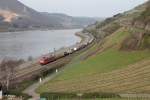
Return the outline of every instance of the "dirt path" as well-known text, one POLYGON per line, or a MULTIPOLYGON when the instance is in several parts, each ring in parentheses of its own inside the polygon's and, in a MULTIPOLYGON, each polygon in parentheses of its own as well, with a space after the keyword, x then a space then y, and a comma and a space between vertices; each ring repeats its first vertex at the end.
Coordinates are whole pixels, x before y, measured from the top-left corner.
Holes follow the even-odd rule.
POLYGON ((39 94, 35 92, 38 87, 43 84, 47 82, 52 79, 60 73, 58 71, 56 74, 56 72, 52 74, 42 80, 42 82, 38 82, 32 85, 23 91, 23 93, 25 93, 33 97, 32 98, 28 100, 40 100, 40 94, 39 94))

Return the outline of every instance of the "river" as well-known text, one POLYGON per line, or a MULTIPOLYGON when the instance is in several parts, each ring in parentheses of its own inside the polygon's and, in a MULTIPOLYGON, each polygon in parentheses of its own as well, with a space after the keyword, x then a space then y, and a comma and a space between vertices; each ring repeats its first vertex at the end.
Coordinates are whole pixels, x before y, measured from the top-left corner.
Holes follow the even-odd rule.
POLYGON ((21 59, 26 59, 30 56, 32 56, 34 58, 38 57, 42 55, 53 51, 55 47, 56 50, 61 48, 63 47, 70 46, 80 41, 81 39, 74 34, 82 29, 68 29, 66 30, 47 30, 43 31, 39 30, 33 31, 13 32, 1 32, 0 35, 0 59, 3 59, 7 57, 10 58, 21 59))

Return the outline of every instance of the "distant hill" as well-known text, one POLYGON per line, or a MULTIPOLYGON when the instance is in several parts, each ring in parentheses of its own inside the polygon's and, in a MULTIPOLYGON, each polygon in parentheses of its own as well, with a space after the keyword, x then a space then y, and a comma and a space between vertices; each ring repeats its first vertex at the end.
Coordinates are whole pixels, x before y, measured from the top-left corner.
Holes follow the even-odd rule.
POLYGON ((79 28, 84 27, 88 25, 96 22, 97 20, 98 19, 92 18, 87 18, 89 17, 82 18, 74 17, 63 14, 58 14, 52 13, 54 14, 48 13, 38 12, 33 9, 28 7, 17 0, 0 0, 0 29, 1 31, 7 29, 11 31, 12 30, 21 29, 25 29, 42 28, 58 29, 65 28, 79 28))
POLYGON ((57 13, 51 13, 43 12, 40 14, 44 15, 44 16, 49 18, 55 22, 53 23, 60 23, 57 25, 62 25, 59 27, 63 26, 61 27, 66 27, 70 28, 74 27, 75 29, 76 27, 79 28, 77 27, 81 28, 82 26, 82 28, 87 26, 91 24, 93 24, 97 21, 101 21, 105 18, 99 18, 85 17, 73 17, 65 14, 57 13))

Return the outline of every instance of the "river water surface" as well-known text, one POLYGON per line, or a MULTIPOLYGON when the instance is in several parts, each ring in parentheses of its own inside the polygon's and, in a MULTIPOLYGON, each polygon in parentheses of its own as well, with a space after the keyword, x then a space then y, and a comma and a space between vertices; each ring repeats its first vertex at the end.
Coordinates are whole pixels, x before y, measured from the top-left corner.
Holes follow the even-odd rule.
POLYGON ((25 59, 29 57, 30 56, 34 57, 34 58, 53 51, 55 47, 55 49, 57 49, 68 46, 72 45, 80 41, 81 39, 74 34, 79 31, 81 30, 79 29, 72 29, 68 30, 52 30, 42 31, 38 30, 34 31, 14 32, 5 32, 0 33, 0 59, 6 58, 7 57, 12 58, 16 58, 20 59, 21 58, 25 59))

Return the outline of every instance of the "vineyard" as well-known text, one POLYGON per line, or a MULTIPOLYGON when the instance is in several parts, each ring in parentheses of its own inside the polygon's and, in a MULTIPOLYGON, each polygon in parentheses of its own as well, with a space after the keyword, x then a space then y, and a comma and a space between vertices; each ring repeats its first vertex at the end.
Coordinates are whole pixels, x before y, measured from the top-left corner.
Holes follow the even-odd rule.
POLYGON ((137 16, 141 14, 142 15, 145 10, 148 11, 150 10, 145 8, 150 4, 146 3, 128 12, 121 14, 115 15, 114 17, 106 19, 104 22, 89 26, 89 27, 84 29, 83 32, 88 32, 93 34, 96 39, 93 46, 77 56, 68 64, 66 66, 62 72, 57 76, 53 79, 41 86, 37 89, 37 93, 43 94, 47 94, 56 93, 56 95, 60 93, 74 93, 79 94, 77 93, 85 94, 89 93, 93 94, 93 93, 101 95, 106 94, 109 98, 109 94, 113 94, 118 95, 123 98, 105 99, 96 99, 99 100, 145 100, 142 98, 150 98, 150 40, 150 32, 147 27, 149 22, 144 23, 142 22, 137 25, 137 16), (136 99, 137 96, 141 99, 136 99))
MULTIPOLYGON (((104 51, 102 49, 98 50, 99 48, 94 47, 86 53, 88 53, 94 49, 96 49, 97 52, 87 59, 82 62, 74 63, 69 64, 65 71, 61 73, 58 77, 42 86, 38 89, 38 92, 42 93, 43 92, 66 92, 70 93, 71 92, 76 93, 81 92, 86 93, 99 92, 110 93, 108 92, 115 93, 147 93, 150 89, 149 87, 150 83, 149 79, 150 75, 150 55, 149 50, 141 50, 133 51, 129 53, 128 51, 119 51, 115 48, 117 47, 117 49, 119 44, 112 47, 111 48, 113 49, 106 50, 104 51), (103 51, 104 52, 98 53, 101 51, 103 51)), ((123 40, 122 36, 124 37, 123 32, 121 32, 117 34, 112 34, 112 35, 106 39, 110 40, 103 44, 103 48, 107 48, 113 43, 117 44, 118 43, 123 40), (120 37, 120 40, 113 40, 114 38, 111 37, 119 37, 118 36, 120 37), (110 37, 112 38, 111 40, 110 37)), ((85 56, 86 52, 84 55, 85 56)))
POLYGON ((109 93, 110 91, 113 93, 146 93, 148 92, 150 88, 149 89, 150 81, 149 83, 150 71, 150 60, 145 60, 143 61, 142 61, 132 65, 129 65, 128 68, 125 68, 120 70, 116 70, 108 73, 100 74, 99 73, 76 79, 74 79, 67 81, 63 81, 52 83, 49 85, 45 85, 45 87, 50 87, 48 88, 43 90, 58 92, 67 92, 65 91, 72 92, 104 92, 109 93))

